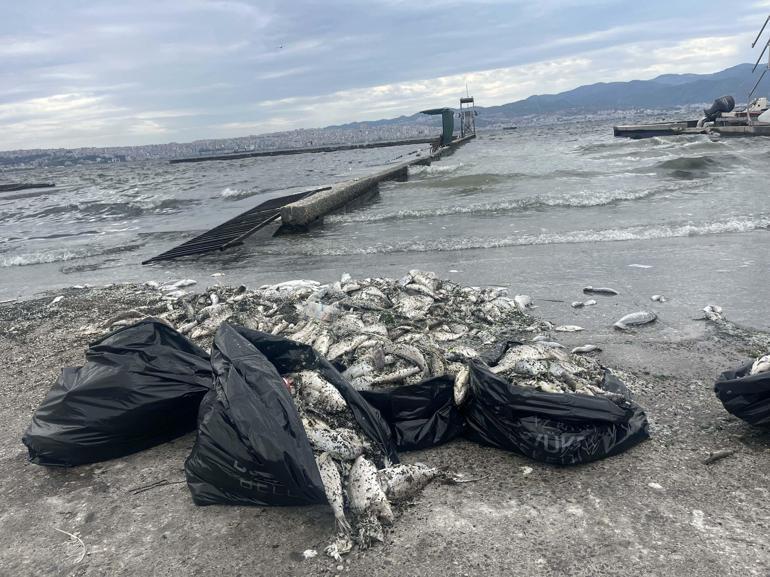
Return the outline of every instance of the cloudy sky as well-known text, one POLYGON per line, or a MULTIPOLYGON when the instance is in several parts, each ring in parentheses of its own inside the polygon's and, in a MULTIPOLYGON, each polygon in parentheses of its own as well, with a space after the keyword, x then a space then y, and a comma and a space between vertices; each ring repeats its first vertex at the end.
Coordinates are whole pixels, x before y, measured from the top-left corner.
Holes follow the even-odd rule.
POLYGON ((0 149, 141 144, 235 136, 408 114, 425 107, 454 104, 467 82, 480 105, 500 104, 538 93, 558 92, 591 82, 651 78, 661 73, 712 72, 758 57, 749 45, 770 10, 770 0, 741 4, 738 10, 726 9, 723 1, 509 0, 71 0, 0 0, 0 149))

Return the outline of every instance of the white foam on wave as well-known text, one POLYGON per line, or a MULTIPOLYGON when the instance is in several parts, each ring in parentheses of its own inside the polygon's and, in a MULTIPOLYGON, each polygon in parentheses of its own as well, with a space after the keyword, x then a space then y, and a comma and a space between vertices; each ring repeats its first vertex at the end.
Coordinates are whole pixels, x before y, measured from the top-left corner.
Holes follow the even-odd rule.
POLYGON ((450 206, 445 205, 419 209, 407 209, 373 214, 369 211, 343 213, 327 216, 325 220, 331 223, 379 222, 393 220, 426 218, 457 215, 484 215, 505 212, 547 208, 582 208, 606 206, 617 202, 642 200, 650 197, 668 192, 673 192, 692 186, 687 184, 675 184, 656 188, 631 191, 624 189, 618 189, 606 191, 582 190, 561 196, 541 196, 503 201, 450 206))
POLYGON ((227 187, 221 192, 221 196, 225 198, 232 197, 242 196, 245 192, 236 188, 235 189, 228 187, 227 187))
POLYGON ((67 250, 60 250, 56 251, 43 251, 17 255, 9 256, 0 256, 0 268, 19 266, 23 266, 67 261, 82 258, 84 255, 67 250))
POLYGON ((443 175, 454 172, 463 166, 461 162, 456 164, 442 164, 420 165, 414 165, 409 167, 408 170, 410 176, 425 175, 429 175, 433 176, 438 175, 443 175))
POLYGON ((761 216, 757 218, 747 217, 738 217, 727 220, 702 223, 676 223, 668 225, 638 226, 620 229, 582 230, 560 233, 545 233, 537 235, 510 235, 502 237, 462 237, 440 238, 421 241, 406 241, 359 247, 344 247, 337 244, 330 244, 325 246, 309 245, 302 254, 330 256, 341 256, 353 254, 374 254, 400 252, 437 252, 486 248, 497 248, 519 246, 641 240, 748 232, 770 228, 770 216, 761 216))

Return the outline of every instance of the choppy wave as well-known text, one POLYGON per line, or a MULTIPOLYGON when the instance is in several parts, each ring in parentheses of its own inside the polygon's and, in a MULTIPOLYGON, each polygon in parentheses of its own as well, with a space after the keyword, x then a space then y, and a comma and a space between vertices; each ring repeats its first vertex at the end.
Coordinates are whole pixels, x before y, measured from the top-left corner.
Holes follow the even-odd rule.
POLYGON ((56 249, 42 250, 8 256, 4 256, 0 255, 0 268, 6 268, 10 267, 61 262, 87 258, 108 256, 133 251, 143 246, 142 244, 128 244, 104 248, 64 249, 56 249))
POLYGON ((447 163, 435 163, 430 165, 423 165, 409 166, 408 171, 410 176, 442 176, 457 171, 463 166, 462 163, 451 164, 447 163))
POLYGON ((262 189, 252 190, 244 190, 236 188, 226 187, 222 192, 220 196, 226 200, 233 201, 240 200, 261 194, 266 191, 262 189))
POLYGON ((161 200, 145 202, 106 202, 94 201, 78 203, 71 203, 48 207, 39 211, 23 215, 19 220, 44 219, 64 215, 70 215, 76 220, 82 220, 98 218, 110 219, 119 218, 136 218, 150 214, 168 214, 180 212, 191 206, 200 204, 201 200, 193 199, 179 199, 167 198, 161 200))
POLYGON ((404 241, 392 243, 382 243, 366 247, 343 247, 337 244, 310 246, 299 251, 304 256, 340 256, 360 254, 376 254, 402 252, 435 252, 520 246, 640 240, 750 232, 770 229, 770 217, 763 216, 758 218, 744 217, 696 224, 690 223, 674 223, 666 225, 574 231, 562 233, 545 233, 537 235, 513 235, 497 238, 468 236, 443 238, 421 241, 404 241))
POLYGON ((0 268, 59 262, 62 262, 82 258, 86 256, 81 252, 64 249, 60 250, 48 250, 10 256, 0 256, 0 268))
POLYGON ((552 208, 582 208, 606 206, 625 201, 634 201, 677 190, 682 187, 673 186, 631 191, 621 189, 606 191, 584 191, 557 197, 542 196, 522 199, 451 206, 446 205, 420 209, 404 209, 387 213, 371 213, 368 209, 358 212, 336 214, 324 218, 329 223, 382 222, 395 220, 428 218, 444 216, 463 215, 490 216, 512 212, 531 211, 552 208))
MULTIPOLYGON (((707 170, 715 167, 720 164, 720 160, 715 157, 706 155, 701 156, 685 157, 679 157, 670 159, 660 162, 657 166, 662 169, 687 171, 700 170, 707 170)), ((726 158, 721 157, 723 162, 726 158)))

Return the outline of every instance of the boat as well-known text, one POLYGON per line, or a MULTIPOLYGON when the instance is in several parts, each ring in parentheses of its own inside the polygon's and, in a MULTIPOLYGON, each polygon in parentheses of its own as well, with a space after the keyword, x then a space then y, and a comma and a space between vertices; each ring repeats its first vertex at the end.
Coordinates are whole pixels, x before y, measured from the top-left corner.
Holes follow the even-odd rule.
MULTIPOLYGON (((715 100, 711 107, 704 110, 704 116, 697 120, 690 120, 639 124, 619 125, 613 127, 614 136, 638 139, 662 136, 702 134, 711 134, 721 136, 770 136, 770 112, 768 112, 768 99, 764 97, 752 98, 760 83, 770 68, 770 53, 768 53, 768 62, 747 98, 748 105, 740 109, 735 109, 735 99, 731 96, 723 96, 715 100)), ((770 20, 769 15, 751 47, 754 48, 765 30, 770 20)), ((756 71, 770 44, 768 40, 752 71, 756 71)))

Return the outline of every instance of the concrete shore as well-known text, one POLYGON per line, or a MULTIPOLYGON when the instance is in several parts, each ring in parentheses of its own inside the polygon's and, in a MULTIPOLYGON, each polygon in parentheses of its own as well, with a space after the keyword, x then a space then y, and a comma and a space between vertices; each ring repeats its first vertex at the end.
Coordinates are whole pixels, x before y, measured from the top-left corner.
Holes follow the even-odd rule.
MULTIPOLYGON (((81 326, 97 323, 123 310, 156 302, 157 293, 133 284, 108 288, 63 291, 64 300, 51 306, 52 296, 0 306, 0 398, 4 426, 0 436, 0 533, 5 543, 0 554, 3 575, 315 575, 452 576, 499 575, 546 576, 647 575, 765 576, 770 565, 769 432, 754 429, 727 414, 711 390, 717 373, 757 353, 757 338, 764 343, 768 335, 754 333, 751 339, 723 332, 711 324, 693 323, 697 329, 663 339, 641 329, 635 334, 611 334, 601 337, 601 362, 640 377, 630 381, 638 402, 646 408, 652 424, 652 439, 619 456, 576 468, 556 468, 535 463, 517 455, 462 441, 403 456, 404 461, 446 466, 483 479, 461 486, 430 485, 415 503, 402 508, 384 543, 366 551, 355 551, 340 564, 321 556, 305 561, 300 554, 307 548, 321 549, 334 523, 327 507, 291 508, 195 507, 184 482, 182 466, 194 440, 194 434, 132 456, 67 470, 49 469, 29 464, 20 438, 32 414, 63 366, 82 364, 89 337, 80 333, 81 326), (78 535, 87 549, 84 560, 76 564, 78 552, 56 528, 78 535), (736 454, 709 466, 701 463, 709 452, 725 448, 737 449, 736 454), (129 491, 163 479, 171 484, 134 495, 129 491)), ((580 344, 595 335, 559 334, 564 345, 580 344)))

